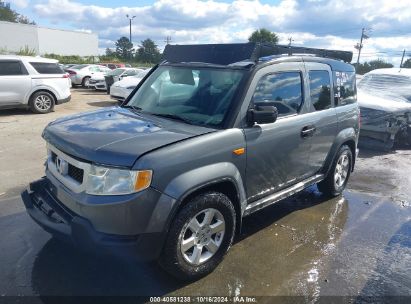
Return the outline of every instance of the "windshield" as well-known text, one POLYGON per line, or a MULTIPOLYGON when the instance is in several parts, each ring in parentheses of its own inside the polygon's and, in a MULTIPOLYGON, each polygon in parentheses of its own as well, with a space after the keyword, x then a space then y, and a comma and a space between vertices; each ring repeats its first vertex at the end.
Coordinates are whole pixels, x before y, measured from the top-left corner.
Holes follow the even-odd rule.
POLYGON ((116 69, 111 71, 107 74, 110 76, 118 76, 122 74, 125 70, 126 69, 116 69))
POLYGON ((390 100, 411 102, 411 78, 410 76, 398 74, 399 75, 387 74, 366 74, 361 80, 358 84, 359 89, 373 95, 389 98, 390 100))
POLYGON ((231 104, 234 96, 243 77, 244 72, 239 70, 227 70, 207 68, 199 68, 162 66, 154 71, 131 98, 128 105, 150 114, 167 117, 173 119, 183 120, 188 123, 213 127, 217 128, 221 126, 231 104))

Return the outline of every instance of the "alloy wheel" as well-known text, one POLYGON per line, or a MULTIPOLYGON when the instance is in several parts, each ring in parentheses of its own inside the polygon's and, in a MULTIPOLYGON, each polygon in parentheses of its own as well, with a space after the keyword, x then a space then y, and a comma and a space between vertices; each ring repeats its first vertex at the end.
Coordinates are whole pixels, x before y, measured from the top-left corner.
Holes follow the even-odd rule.
POLYGON ((35 100, 34 104, 38 110, 43 111, 41 112, 47 111, 51 108, 52 104, 52 101, 50 97, 46 95, 39 95, 35 100))
POLYGON ((193 265, 199 265, 207 261, 215 255, 222 243, 225 231, 225 223, 223 215, 217 210, 213 208, 208 208, 198 213, 185 224, 180 235, 180 249, 182 255, 187 262, 193 265))
POLYGON ((347 153, 342 153, 339 158, 336 165, 334 175, 334 182, 337 188, 339 188, 343 186, 346 181, 350 168, 350 164, 349 157, 347 153))

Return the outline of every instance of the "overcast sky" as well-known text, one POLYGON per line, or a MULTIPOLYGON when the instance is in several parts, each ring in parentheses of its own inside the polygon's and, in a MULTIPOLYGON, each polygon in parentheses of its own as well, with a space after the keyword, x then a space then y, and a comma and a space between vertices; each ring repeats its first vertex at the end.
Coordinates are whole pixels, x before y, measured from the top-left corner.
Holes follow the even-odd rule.
POLYGON ((329 0, 274 0, 270 1, 258 0, 253 1, 239 0, 234 1, 214 0, 209 1, 191 0, 141 0, 137 1, 115 0, 92 1, 82 0, 5 0, 11 3, 13 9, 27 16, 38 24, 47 27, 89 31, 99 34, 99 47, 103 50, 107 47, 114 47, 114 43, 120 36, 129 36, 129 27, 126 14, 134 16, 132 31, 132 39, 135 44, 146 38, 151 38, 163 49, 165 36, 171 36, 172 43, 215 43, 244 42, 255 29, 264 27, 278 34, 280 38, 280 43, 288 44, 288 38, 292 37, 294 45, 298 45, 355 51, 354 46, 359 40, 362 28, 372 29, 367 32, 370 37, 365 42, 361 61, 381 58, 391 62, 398 66, 404 48, 411 57, 411 9, 410 0, 357 0, 353 1, 329 0))

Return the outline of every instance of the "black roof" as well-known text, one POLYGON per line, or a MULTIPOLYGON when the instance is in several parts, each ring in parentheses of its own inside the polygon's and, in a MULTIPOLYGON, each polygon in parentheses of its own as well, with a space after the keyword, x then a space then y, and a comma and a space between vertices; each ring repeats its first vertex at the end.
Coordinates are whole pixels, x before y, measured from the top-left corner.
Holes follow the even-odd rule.
POLYGON ((288 55, 297 55, 308 54, 323 58, 329 58, 349 63, 352 59, 353 53, 346 51, 333 50, 310 48, 280 45, 253 43, 234 43, 232 44, 208 44, 186 45, 167 45, 163 54, 163 60, 172 63, 193 62, 197 62, 222 65, 228 65, 243 61, 250 61, 255 63, 269 59, 275 56, 288 55))

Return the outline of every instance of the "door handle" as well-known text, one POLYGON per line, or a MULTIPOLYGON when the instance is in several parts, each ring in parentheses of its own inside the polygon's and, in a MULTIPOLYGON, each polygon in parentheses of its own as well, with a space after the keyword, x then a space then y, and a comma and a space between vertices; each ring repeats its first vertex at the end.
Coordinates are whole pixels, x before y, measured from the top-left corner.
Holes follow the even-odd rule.
POLYGON ((311 126, 313 125, 309 126, 306 126, 302 128, 301 133, 301 137, 309 137, 314 135, 312 134, 314 134, 316 130, 315 126, 311 126))

